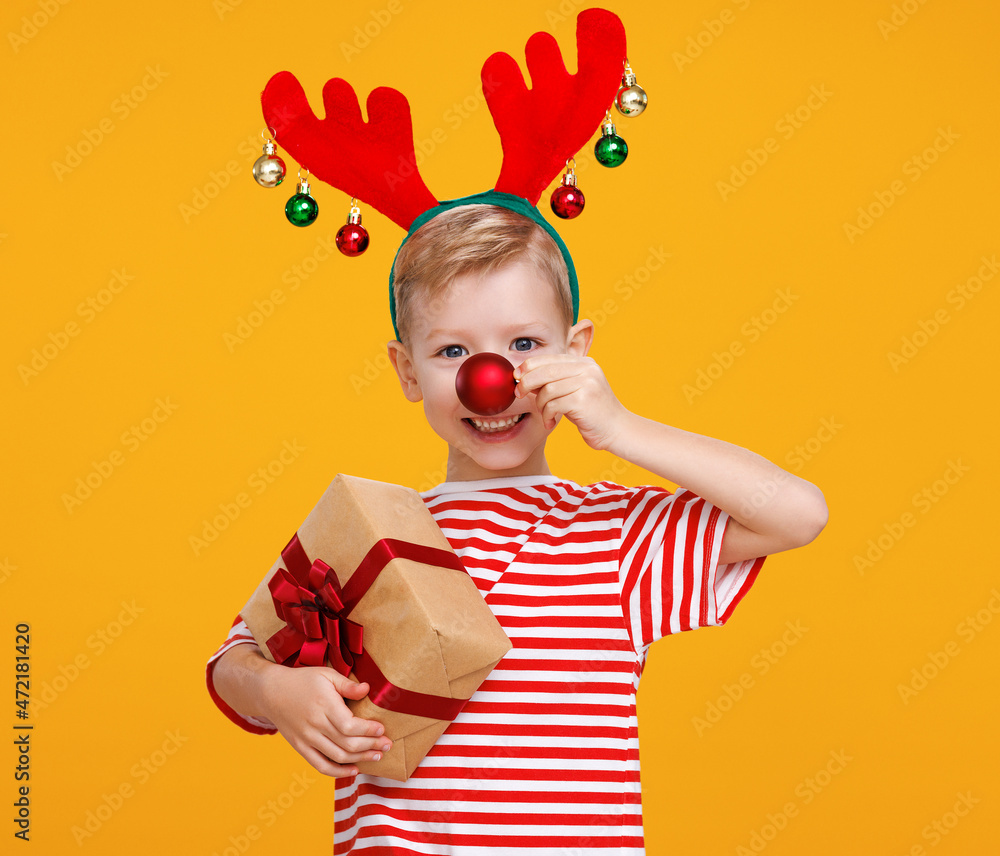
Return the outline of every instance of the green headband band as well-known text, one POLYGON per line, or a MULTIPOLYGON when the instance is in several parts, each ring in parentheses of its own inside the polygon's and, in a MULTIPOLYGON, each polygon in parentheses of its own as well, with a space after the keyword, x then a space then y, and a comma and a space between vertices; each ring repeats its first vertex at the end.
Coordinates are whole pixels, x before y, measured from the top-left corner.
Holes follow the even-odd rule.
POLYGON ((578 322, 579 308, 579 290, 577 277, 574 265, 568 249, 559 235, 549 222, 544 218, 536 207, 522 197, 494 190, 490 190, 454 200, 443 201, 419 215, 412 223, 394 259, 389 279, 389 288, 390 310, 394 331, 398 341, 400 337, 396 322, 396 312, 393 287, 395 262, 401 249, 416 230, 442 212, 461 206, 474 205, 492 205, 510 210, 525 216, 539 225, 552 237, 564 258, 568 271, 573 313, 573 323, 578 322))

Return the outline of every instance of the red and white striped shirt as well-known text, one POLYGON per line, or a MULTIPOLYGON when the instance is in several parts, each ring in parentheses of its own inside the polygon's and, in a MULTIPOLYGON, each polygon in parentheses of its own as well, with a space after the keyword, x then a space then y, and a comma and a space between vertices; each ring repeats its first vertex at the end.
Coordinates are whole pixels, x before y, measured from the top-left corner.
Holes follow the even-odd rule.
MULTIPOLYGON (((643 852, 636 693, 648 646, 663 635, 726 622, 763 565, 764 557, 718 567, 717 560, 729 515, 689 491, 648 487, 628 488, 606 482, 583 487, 548 475, 444 484, 423 494, 424 501, 514 645, 405 783, 367 775, 336 780, 334 853, 362 856, 493 856, 526 852, 534 856, 642 856, 643 852)), ((211 682, 211 662, 234 644, 253 641, 240 621, 208 666, 210 691, 220 708, 246 729, 260 733, 273 730, 268 722, 240 717, 217 696, 211 682)))

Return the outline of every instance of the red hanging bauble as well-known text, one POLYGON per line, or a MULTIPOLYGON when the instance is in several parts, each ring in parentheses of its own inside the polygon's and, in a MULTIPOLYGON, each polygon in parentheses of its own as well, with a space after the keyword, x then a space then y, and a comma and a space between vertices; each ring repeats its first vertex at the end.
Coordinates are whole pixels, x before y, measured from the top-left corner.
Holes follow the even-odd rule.
POLYGON ((553 192, 551 199, 551 206, 554 213, 562 219, 572 219, 578 216, 583 210, 585 203, 585 197, 578 187, 570 185, 562 185, 553 192))
POLYGON ((516 383, 513 365, 501 355, 487 352, 483 352, 471 356, 462 363, 456 377, 456 391, 461 404, 474 413, 485 416, 497 415, 507 409, 515 400, 516 383))
POLYGON ((361 224, 361 217, 360 210, 356 204, 356 200, 352 199, 352 205, 347 224, 341 227, 336 236, 335 241, 340 252, 347 256, 354 257, 363 254, 369 246, 369 233, 361 224))
POLYGON ((567 170, 563 177, 561 185, 553 191, 550 201, 552 211, 559 217, 563 219, 572 219, 582 213, 585 203, 583 192, 576 185, 575 160, 571 158, 567 162, 567 170), (572 160, 574 165, 569 165, 572 160))

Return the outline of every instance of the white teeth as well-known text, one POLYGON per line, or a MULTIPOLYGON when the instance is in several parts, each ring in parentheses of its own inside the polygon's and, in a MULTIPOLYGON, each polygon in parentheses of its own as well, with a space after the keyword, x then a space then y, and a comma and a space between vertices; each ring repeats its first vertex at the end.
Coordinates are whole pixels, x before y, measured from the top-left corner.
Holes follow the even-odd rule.
POLYGON ((511 427, 515 424, 520 421, 524 414, 518 415, 499 420, 495 419, 487 419, 471 418, 470 420, 479 432, 487 433, 505 430, 511 427))

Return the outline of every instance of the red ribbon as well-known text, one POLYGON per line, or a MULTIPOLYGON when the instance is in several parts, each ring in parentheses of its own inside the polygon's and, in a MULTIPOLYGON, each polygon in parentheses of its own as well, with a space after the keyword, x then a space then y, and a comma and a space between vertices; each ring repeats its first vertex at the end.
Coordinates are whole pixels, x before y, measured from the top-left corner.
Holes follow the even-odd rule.
POLYGON ((345 676, 352 670, 355 660, 363 651, 363 629, 358 623, 348 620, 339 582, 331 568, 323 560, 318 559, 304 568, 296 564, 297 574, 279 568, 268 584, 277 614, 287 625, 267 640, 267 644, 277 663, 292 666, 323 666, 329 661, 332 667, 345 676))
POLYGON ((398 712, 451 721, 457 716, 467 700, 427 694, 401 688, 391 684, 363 647, 363 627, 347 618, 390 560, 402 558, 465 572, 454 552, 394 539, 383 539, 375 543, 343 587, 329 565, 320 559, 310 562, 296 532, 281 553, 287 570, 279 568, 268 584, 277 613, 287 624, 266 642, 277 663, 293 666, 323 666, 329 660, 332 667, 345 676, 352 671, 370 686, 369 698, 380 707, 398 712))

